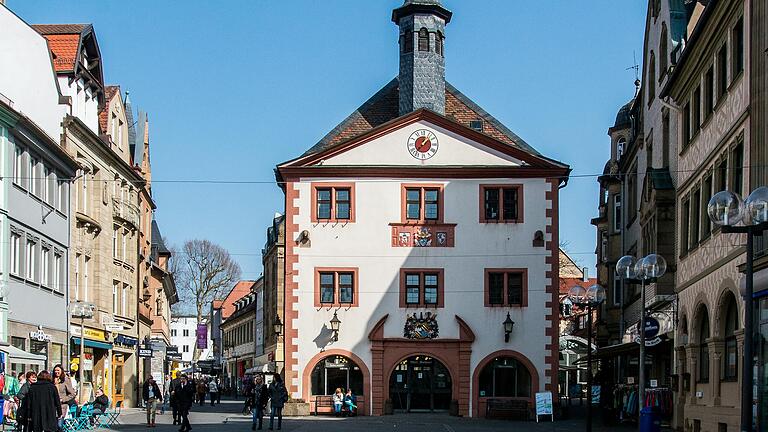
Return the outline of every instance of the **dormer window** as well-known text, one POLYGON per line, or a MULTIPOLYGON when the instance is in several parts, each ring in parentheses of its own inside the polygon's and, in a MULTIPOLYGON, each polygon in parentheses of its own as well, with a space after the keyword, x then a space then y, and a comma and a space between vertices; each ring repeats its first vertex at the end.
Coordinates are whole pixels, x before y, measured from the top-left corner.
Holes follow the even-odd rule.
POLYGON ((477 120, 471 120, 469 123, 469 127, 474 130, 480 132, 484 131, 483 130, 483 121, 479 119, 477 120))
POLYGON ((429 33, 426 28, 422 28, 419 30, 418 43, 418 50, 420 51, 429 52, 429 33))
POLYGON ((616 148, 616 160, 619 161, 624 153, 626 149, 626 141, 623 137, 618 140, 616 148))

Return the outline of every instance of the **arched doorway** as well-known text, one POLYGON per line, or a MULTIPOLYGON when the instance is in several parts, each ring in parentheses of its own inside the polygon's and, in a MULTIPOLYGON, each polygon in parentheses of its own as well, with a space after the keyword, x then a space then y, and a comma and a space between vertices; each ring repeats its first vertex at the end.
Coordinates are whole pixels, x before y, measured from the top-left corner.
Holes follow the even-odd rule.
POLYGON ((417 355, 406 358, 396 365, 390 377, 390 390, 389 395, 395 410, 407 412, 426 412, 445 411, 449 409, 452 396, 452 383, 450 374, 447 367, 441 362, 433 357, 422 355, 417 355))
POLYGON ((355 395, 364 395, 364 384, 363 373, 360 368, 354 361, 343 355, 331 355, 319 361, 315 365, 311 373, 311 395, 315 396, 320 395, 330 395, 334 394, 336 389, 341 388, 343 392, 350 388, 355 395))
POLYGON ((480 361, 474 371, 472 380, 473 396, 473 416, 482 416, 485 412, 487 401, 491 398, 496 399, 527 400, 532 409, 534 405, 534 396, 536 392, 541 391, 539 384, 539 374, 532 362, 524 354, 511 350, 501 350, 490 354, 480 361))

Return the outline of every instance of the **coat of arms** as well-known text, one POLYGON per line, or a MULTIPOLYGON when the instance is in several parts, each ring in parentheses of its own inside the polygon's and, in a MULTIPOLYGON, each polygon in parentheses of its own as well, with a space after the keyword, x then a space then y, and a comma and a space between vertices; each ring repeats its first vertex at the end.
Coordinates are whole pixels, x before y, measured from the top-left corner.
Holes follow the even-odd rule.
POLYGON ((428 228, 422 227, 420 230, 414 233, 414 242, 415 246, 422 247, 426 247, 431 246, 432 242, 432 234, 428 228))
POLYGON ((436 318, 436 314, 432 314, 431 312, 426 312, 426 314, 422 313, 408 316, 404 328, 404 337, 411 339, 433 339, 439 336, 438 324, 436 318))

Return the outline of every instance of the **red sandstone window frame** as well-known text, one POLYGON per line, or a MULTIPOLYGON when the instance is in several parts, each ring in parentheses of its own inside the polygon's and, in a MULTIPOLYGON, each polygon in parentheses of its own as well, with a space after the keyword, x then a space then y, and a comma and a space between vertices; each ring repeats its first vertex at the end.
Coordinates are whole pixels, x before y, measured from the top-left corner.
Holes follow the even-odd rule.
POLYGON ((399 304, 400 308, 443 308, 445 300, 444 291, 444 287, 445 281, 443 268, 400 268, 400 275, 399 304), (407 274, 419 274, 420 283, 419 290, 419 303, 407 303, 406 280, 407 274), (425 303, 424 289, 425 289, 424 274, 437 274, 437 303, 425 303))
POLYGON ((484 271, 484 301, 485 307, 503 307, 507 308, 511 307, 520 308, 528 306, 528 268, 486 268, 484 271), (509 303, 508 280, 509 274, 522 274, 522 283, 521 304, 513 304, 509 303), (490 299, 490 273, 503 273, 503 284, 502 303, 498 304, 491 304, 490 299))
POLYGON ((436 183, 403 183, 401 186, 401 223, 406 224, 442 224, 444 221, 444 184, 436 183), (409 219, 407 216, 407 191, 410 189, 420 189, 420 206, 418 219, 409 219), (425 195, 425 190, 437 190, 438 194, 438 201, 437 205, 438 215, 437 219, 425 219, 425 206, 426 202, 425 195))
POLYGON ((498 223, 502 224, 519 223, 524 223, 524 188, 522 184, 481 184, 479 187, 479 223, 498 223), (499 219, 487 219, 485 208, 486 204, 485 199, 485 191, 488 189, 499 189, 499 219), (508 219, 504 218, 504 194, 503 189, 517 189, 517 219, 508 219))
POLYGON ((359 304, 360 291, 359 280, 359 267, 315 267, 314 272, 314 304, 316 308, 342 308, 357 307, 359 304), (334 273, 334 297, 332 303, 327 303, 321 302, 320 281, 320 275, 323 273, 334 273), (339 273, 352 273, 352 303, 340 303, 339 273))
POLYGON ((355 207, 356 203, 355 194, 355 183, 336 183, 314 182, 311 185, 311 222, 316 223, 355 223, 356 213, 355 207), (349 189, 349 219, 338 219, 336 213, 336 189, 349 189), (331 210, 330 218, 318 218, 318 190, 331 189, 331 210))

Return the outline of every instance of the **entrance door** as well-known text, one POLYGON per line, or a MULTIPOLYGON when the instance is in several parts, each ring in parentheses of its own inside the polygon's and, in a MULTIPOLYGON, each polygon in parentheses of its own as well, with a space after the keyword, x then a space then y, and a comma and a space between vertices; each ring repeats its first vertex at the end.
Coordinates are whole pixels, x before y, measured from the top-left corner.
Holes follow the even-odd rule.
POLYGON ((450 405, 451 397, 451 378, 447 368, 439 361, 431 357, 425 356, 412 356, 397 365, 390 378, 390 395, 394 409, 409 412, 424 412, 447 411, 450 405))
POLYGON ((124 356, 121 354, 114 354, 112 361, 112 372, 113 394, 111 400, 114 405, 119 401, 124 401, 124 383, 123 378, 124 356))

